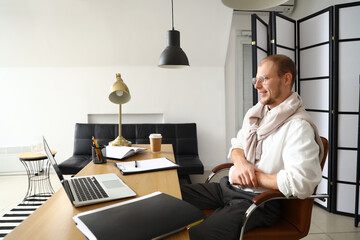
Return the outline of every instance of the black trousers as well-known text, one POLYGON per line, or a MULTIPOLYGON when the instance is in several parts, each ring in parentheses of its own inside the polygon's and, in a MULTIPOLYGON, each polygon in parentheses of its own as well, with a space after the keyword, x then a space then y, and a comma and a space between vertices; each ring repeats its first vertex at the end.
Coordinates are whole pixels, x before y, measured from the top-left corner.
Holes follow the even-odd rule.
MULTIPOLYGON (((201 223, 189 229, 190 240, 217 239, 222 240, 239 238, 245 212, 252 203, 251 200, 256 194, 243 191, 239 189, 234 189, 230 184, 227 177, 223 177, 219 183, 211 183, 183 185, 181 189, 183 200, 187 201, 200 209, 213 209, 216 211, 210 215, 201 223)), ((281 211, 281 206, 279 201, 276 200, 265 203, 255 211, 249 219, 247 223, 246 231, 259 227, 272 226, 278 221, 281 211)))

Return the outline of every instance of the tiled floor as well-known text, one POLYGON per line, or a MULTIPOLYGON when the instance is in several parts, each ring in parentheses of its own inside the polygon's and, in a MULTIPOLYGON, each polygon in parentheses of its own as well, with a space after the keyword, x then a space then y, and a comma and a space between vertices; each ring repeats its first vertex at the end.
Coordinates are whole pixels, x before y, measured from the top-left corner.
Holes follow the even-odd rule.
MULTIPOLYGON (((360 227, 354 227, 354 218, 332 214, 314 205, 312 222, 309 235, 303 239, 310 240, 360 240, 360 227)), ((0 217, 7 212, 13 207, 20 203, 26 193, 27 187, 27 179, 26 175, 12 175, 8 176, 0 176, 0 217)), ((51 174, 51 182, 55 191, 59 189, 61 185, 57 177, 53 174, 51 174)), ((192 182, 203 182, 203 177, 198 178, 192 178, 192 182)))

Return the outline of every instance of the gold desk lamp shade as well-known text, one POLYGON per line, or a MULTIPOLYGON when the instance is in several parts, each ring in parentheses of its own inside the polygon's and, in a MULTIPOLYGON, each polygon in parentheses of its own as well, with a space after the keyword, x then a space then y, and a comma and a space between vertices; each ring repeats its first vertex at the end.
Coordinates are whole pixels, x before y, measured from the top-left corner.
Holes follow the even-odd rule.
POLYGON ((109 96, 109 100, 114 103, 119 105, 119 136, 114 140, 110 142, 109 143, 110 146, 131 146, 132 143, 121 136, 121 105, 128 102, 131 98, 130 92, 128 88, 124 82, 123 81, 120 74, 118 72, 116 75, 116 82, 112 85, 109 96))

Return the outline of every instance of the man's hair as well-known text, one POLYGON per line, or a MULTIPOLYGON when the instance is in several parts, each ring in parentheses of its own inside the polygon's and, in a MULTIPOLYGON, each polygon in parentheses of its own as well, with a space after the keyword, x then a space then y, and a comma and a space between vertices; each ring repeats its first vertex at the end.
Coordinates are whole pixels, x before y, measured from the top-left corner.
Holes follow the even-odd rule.
POLYGON ((292 78, 291 87, 292 88, 296 80, 297 71, 296 68, 294 61, 287 56, 283 55, 271 55, 261 60, 260 65, 264 62, 267 61, 271 61, 277 66, 278 70, 278 76, 282 77, 284 75, 287 73, 291 73, 292 74, 292 78))

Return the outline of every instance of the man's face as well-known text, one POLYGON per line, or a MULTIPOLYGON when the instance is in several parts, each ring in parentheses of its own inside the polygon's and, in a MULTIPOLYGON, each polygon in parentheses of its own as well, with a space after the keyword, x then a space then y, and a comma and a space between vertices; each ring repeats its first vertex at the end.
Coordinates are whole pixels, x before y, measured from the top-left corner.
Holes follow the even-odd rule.
MULTIPOLYGON (((265 105, 266 105, 271 109, 278 105, 291 95, 291 91, 289 85, 289 72, 282 77, 278 76, 278 70, 276 65, 271 61, 263 61, 258 67, 257 75, 257 79, 259 79, 261 76, 265 77, 265 81, 262 83, 258 80, 256 82, 254 86, 258 91, 260 98, 260 102, 265 105)), ((291 78, 290 81, 291 83, 291 78)))

